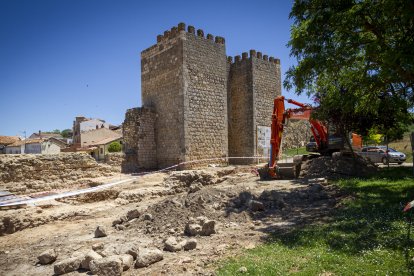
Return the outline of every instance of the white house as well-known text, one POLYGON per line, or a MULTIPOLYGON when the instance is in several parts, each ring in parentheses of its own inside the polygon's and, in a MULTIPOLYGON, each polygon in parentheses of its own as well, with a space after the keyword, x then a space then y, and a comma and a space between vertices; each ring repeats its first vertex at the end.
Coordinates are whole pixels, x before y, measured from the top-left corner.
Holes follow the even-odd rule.
POLYGON ((29 139, 21 141, 16 142, 10 145, 6 146, 6 154, 20 154, 24 153, 29 154, 56 154, 60 153, 62 148, 66 148, 67 144, 55 138, 51 138, 47 139, 29 139))

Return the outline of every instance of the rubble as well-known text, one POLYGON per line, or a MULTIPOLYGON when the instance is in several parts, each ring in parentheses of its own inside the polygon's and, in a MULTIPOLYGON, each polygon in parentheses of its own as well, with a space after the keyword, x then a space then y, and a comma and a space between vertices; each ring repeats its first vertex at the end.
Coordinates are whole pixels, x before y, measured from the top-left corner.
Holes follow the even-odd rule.
POLYGON ((44 265, 52 263, 57 259, 57 254, 55 250, 53 249, 49 249, 43 252, 37 257, 40 264, 44 265))
POLYGON ((146 267, 152 264, 160 261, 163 260, 163 254, 159 249, 155 248, 140 248, 136 261, 135 266, 135 268, 139 268, 146 267))
MULTIPOLYGON (((217 170, 203 175, 210 175, 215 177, 196 177, 193 173, 182 177, 191 185, 174 183, 185 190, 175 195, 162 181, 157 184, 145 181, 146 192, 132 184, 126 185, 124 191, 130 194, 142 194, 145 201, 138 203, 129 203, 125 206, 118 206, 115 201, 95 202, 86 206, 62 204, 41 208, 43 212, 37 212, 40 207, 6 211, 3 220, 10 217, 7 228, 21 229, 18 222, 35 221, 34 218, 53 217, 57 222, 61 217, 70 218, 67 213, 82 214, 73 219, 76 224, 75 229, 79 229, 79 235, 74 236, 72 231, 62 228, 54 235, 45 239, 49 248, 59 248, 59 256, 72 256, 66 260, 61 257, 52 266, 44 266, 45 274, 49 273, 46 269, 56 269, 57 275, 80 269, 92 271, 93 263, 97 264, 93 269, 104 275, 117 275, 131 267, 142 270, 134 270, 124 274, 157 274, 164 273, 172 275, 181 274, 194 274, 206 272, 209 268, 204 265, 212 261, 245 248, 252 248, 261 241, 266 232, 282 228, 293 227, 312 217, 309 212, 316 208, 319 214, 337 203, 331 185, 325 181, 313 178, 308 181, 279 184, 276 180, 263 185, 258 185, 257 178, 251 174, 249 169, 247 174, 236 170, 233 175, 224 175, 225 180, 216 184, 209 184, 220 178, 217 170), (111 225, 118 230, 101 240, 90 239, 91 227, 98 225, 97 230, 108 233, 107 225, 111 225), (196 190, 191 189, 192 184, 201 188, 196 190), (159 193, 160 189, 171 192, 159 193), (146 188, 154 185, 154 190, 146 188), (294 222, 286 221, 292 218, 294 222), (159 263, 165 257, 166 261, 159 263), (52 210, 65 210, 59 212, 52 210)), ((5 274, 25 274, 14 267, 6 266, 5 274)), ((0 261, 4 260, 6 254, 0 254, 0 261)), ((36 229, 29 229, 27 233, 34 233, 36 229)), ((40 256, 42 252, 35 251, 36 256, 40 256)), ((29 268, 28 273, 37 274, 29 268)), ((15 236, 11 235, 7 238, 13 240, 15 236)), ((48 229, 47 224, 40 229, 48 229)))
POLYGON ((195 249, 197 246, 197 240, 193 238, 191 239, 186 240, 184 245, 183 248, 183 249, 187 251, 195 249))
POLYGON ((85 254, 83 259, 81 262, 80 268, 87 270, 90 270, 90 262, 94 260, 97 260, 102 258, 102 256, 96 252, 92 250, 90 250, 85 254))
POLYGON ((346 178, 363 177, 375 174, 377 171, 377 166, 361 157, 357 156, 354 158, 347 156, 336 156, 336 158, 332 158, 327 156, 322 156, 302 162, 301 171, 299 177, 307 179, 322 178, 333 179, 346 178))
POLYGON ((131 268, 133 264, 134 260, 133 256, 132 256, 128 254, 121 254, 120 257, 121 258, 123 271, 125 271, 131 268))
POLYGON ((177 242, 176 238, 174 237, 168 237, 164 242, 164 250, 172 252, 174 252, 182 250, 184 246, 184 244, 180 242, 177 242))
POLYGON ((95 231, 95 238, 106 237, 107 235, 105 228, 102 226, 98 226, 95 231))
POLYGON ((92 273, 96 275, 103 276, 118 276, 122 275, 123 269, 123 264, 122 259, 120 256, 114 255, 113 256, 109 256, 104 258, 98 259, 96 259, 90 262, 89 266, 92 273))
POLYGON ((82 261, 82 258, 80 257, 71 257, 71 258, 63 260, 59 262, 54 264, 54 271, 55 275, 60 275, 75 271, 79 269, 82 261))

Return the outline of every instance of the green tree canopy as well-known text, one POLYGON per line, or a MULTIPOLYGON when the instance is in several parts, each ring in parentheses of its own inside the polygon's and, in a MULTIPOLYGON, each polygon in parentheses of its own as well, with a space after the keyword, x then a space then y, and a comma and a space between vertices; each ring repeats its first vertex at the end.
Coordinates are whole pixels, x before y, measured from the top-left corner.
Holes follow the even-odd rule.
POLYGON ((383 1, 366 0, 358 1, 347 0, 331 1, 309 0, 296 0, 289 16, 294 19, 289 44, 291 48, 291 55, 297 58, 298 63, 287 71, 284 87, 295 90, 297 94, 305 93, 315 98, 319 105, 316 116, 336 125, 346 131, 353 130, 365 135, 372 129, 393 138, 400 137, 407 125, 412 123, 412 117, 408 110, 413 109, 414 97, 413 93, 414 85, 414 2, 405 0, 383 1))
POLYGON ((108 152, 120 152, 122 150, 122 146, 121 146, 120 142, 115 141, 111 143, 108 147, 108 152))
POLYGON ((62 137, 67 138, 71 138, 72 136, 72 130, 70 129, 65 129, 61 131, 61 133, 62 137))

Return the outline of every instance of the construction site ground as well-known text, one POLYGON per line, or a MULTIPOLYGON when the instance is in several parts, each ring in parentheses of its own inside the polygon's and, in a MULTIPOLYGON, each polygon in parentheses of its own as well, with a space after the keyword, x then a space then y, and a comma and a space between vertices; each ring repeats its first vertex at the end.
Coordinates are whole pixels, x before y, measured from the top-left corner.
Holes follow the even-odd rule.
MULTIPOLYGON (((215 221, 216 233, 206 236, 196 236, 197 246, 195 250, 173 252, 163 251, 163 260, 143 268, 130 268, 121 275, 212 275, 217 268, 218 261, 265 242, 269 234, 302 226, 306 224, 323 222, 329 219, 329 213, 345 195, 324 179, 317 178, 309 179, 260 181, 250 166, 211 167, 201 170, 177 171, 165 173, 156 173, 138 177, 130 176, 132 181, 109 189, 67 198, 40 202, 33 206, 12 210, 0 210, 0 217, 3 221, 3 236, 0 236, 0 275, 54 275, 54 264, 40 265, 37 258, 46 249, 55 249, 57 253, 57 262, 98 247, 114 254, 121 254, 124 248, 132 244, 142 248, 153 247, 163 250, 165 238, 174 237, 178 240, 190 238, 184 234, 186 224, 201 216, 215 221), (95 238, 94 233, 97 226, 104 226, 107 237, 95 238), (138 214, 132 219, 123 220, 131 210, 137 210, 138 214)), ((87 271, 78 270, 65 275, 89 275, 87 271)))

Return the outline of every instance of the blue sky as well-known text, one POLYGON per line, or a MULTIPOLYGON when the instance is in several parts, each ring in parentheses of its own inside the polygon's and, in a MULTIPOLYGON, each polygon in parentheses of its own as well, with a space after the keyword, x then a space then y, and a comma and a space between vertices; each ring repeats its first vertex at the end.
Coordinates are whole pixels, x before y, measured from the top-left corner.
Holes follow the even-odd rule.
MULTIPOLYGON (((112 124, 122 123, 126 109, 141 106, 140 69, 140 52, 155 43, 157 35, 181 22, 203 29, 205 33, 222 36, 226 39, 226 47, 227 55, 235 56, 251 49, 255 49, 271 56, 281 58, 282 75, 295 60, 289 57, 289 50, 286 46, 289 39, 291 22, 288 17, 292 5, 291 1, 156 1, 56 0, 0 0, 0 94, 1 98, 0 115, 0 135, 22 135, 22 131, 32 132, 71 128, 75 116, 80 115, 101 118, 112 124)), ((309 101, 304 97, 298 97, 283 90, 283 95, 304 101, 309 101)))

